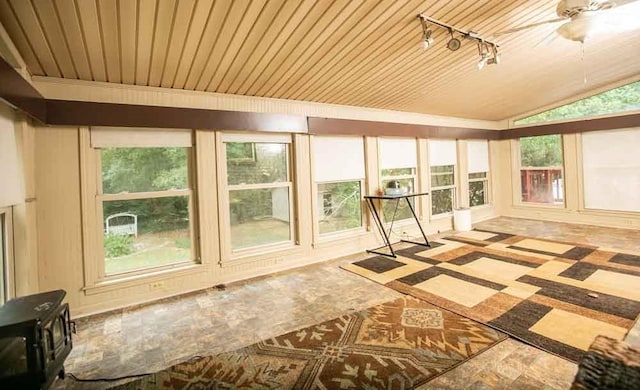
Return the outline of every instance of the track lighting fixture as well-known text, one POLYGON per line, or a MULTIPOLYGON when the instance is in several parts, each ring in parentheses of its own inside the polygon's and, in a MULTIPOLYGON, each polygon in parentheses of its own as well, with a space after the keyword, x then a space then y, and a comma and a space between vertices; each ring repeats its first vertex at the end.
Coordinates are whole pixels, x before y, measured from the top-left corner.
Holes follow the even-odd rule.
POLYGON ((422 46, 424 50, 428 49, 431 45, 432 46, 435 41, 435 40, 432 36, 433 32, 432 30, 428 28, 426 21, 423 19, 421 19, 421 22, 423 30, 423 37, 422 46))
POLYGON ((479 70, 488 65, 495 64, 499 64, 500 60, 500 56, 498 50, 498 45, 494 42, 489 41, 483 38, 473 31, 464 31, 455 27, 424 15, 418 15, 422 26, 423 36, 422 45, 424 49, 431 47, 435 41, 433 37, 433 29, 427 24, 431 24, 434 27, 439 27, 448 30, 450 37, 446 45, 450 51, 458 51, 462 45, 462 40, 467 39, 472 39, 476 41, 480 58, 477 65, 479 70))
POLYGON ((456 51, 457 50, 461 47, 461 43, 459 39, 455 38, 453 33, 453 29, 450 28, 449 30, 451 37, 447 44, 447 48, 452 51, 456 51))

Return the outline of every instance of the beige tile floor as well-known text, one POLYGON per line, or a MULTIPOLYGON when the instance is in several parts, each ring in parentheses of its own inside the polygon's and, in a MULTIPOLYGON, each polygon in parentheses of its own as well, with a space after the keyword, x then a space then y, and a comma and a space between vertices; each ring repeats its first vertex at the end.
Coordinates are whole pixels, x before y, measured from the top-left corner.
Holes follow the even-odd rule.
MULTIPOLYGON (((74 347, 65 365, 67 371, 81 378, 107 378, 155 371, 186 360, 195 355, 206 355, 235 349, 271 337, 335 317, 346 311, 359 310, 399 297, 399 293, 339 268, 343 264, 365 256, 362 254, 233 284, 222 290, 214 288, 153 303, 77 320, 78 333, 74 340, 74 347)), ((509 339, 419 388, 422 389, 568 389, 576 371, 577 365, 514 340, 509 339)), ((507 218, 501 217, 477 224, 477 228, 616 248, 620 250, 640 252, 640 230, 628 230, 507 218)), ((79 383, 67 379, 57 381, 53 388, 105 388, 105 383, 79 383)))

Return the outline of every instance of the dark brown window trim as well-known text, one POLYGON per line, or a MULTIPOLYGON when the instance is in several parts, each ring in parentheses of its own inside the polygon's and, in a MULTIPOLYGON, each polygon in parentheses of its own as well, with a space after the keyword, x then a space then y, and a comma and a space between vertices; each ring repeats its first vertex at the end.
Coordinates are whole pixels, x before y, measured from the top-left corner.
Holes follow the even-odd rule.
POLYGON ((0 98, 44 124, 75 126, 104 126, 182 128, 212 130, 236 130, 303 133, 330 135, 387 136, 426 138, 506 140, 529 136, 578 133, 582 132, 635 127, 640 127, 640 114, 632 114, 551 124, 536 125, 505 130, 496 130, 356 120, 312 117, 278 114, 229 111, 172 107, 59 100, 46 99, 7 62, 0 56, 0 98))
POLYGON ((277 114, 229 111, 188 108, 138 105, 58 100, 47 100, 47 124, 56 125, 89 126, 153 127, 160 128, 179 128, 213 130, 239 130, 273 132, 304 133, 308 132, 306 118, 302 116, 277 114))
POLYGON ((501 130, 494 130, 439 126, 395 123, 357 120, 327 118, 309 117, 309 133, 319 135, 342 135, 375 136, 391 136, 421 138, 473 139, 478 139, 497 140, 501 138, 501 130))
POLYGON ((46 99, 28 82, 7 62, 0 56, 0 99, 4 100, 13 106, 19 109, 42 123, 46 122, 46 99))
POLYGON ((567 122, 548 124, 537 125, 515 128, 501 131, 501 139, 515 139, 523 137, 557 134, 567 134, 593 131, 606 130, 640 127, 640 114, 629 114, 610 117, 580 120, 572 122, 567 122))

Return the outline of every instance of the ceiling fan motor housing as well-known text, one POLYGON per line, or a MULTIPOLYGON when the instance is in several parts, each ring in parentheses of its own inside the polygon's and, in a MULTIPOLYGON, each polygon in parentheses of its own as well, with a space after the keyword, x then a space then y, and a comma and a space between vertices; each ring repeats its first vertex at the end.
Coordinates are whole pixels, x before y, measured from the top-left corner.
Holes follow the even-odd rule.
POLYGON ((612 1, 606 0, 597 1, 589 0, 562 0, 558 3, 556 11, 558 16, 566 18, 571 18, 577 15, 586 11, 594 11, 603 10, 611 8, 615 5, 612 1))

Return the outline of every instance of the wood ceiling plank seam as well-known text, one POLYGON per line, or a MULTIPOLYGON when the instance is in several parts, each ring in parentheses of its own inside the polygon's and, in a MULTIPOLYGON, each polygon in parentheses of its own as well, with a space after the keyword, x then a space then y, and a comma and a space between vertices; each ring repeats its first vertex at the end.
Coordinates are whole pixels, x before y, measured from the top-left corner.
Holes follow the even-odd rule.
POLYGON ((0 3, 0 21, 7 31, 27 65, 27 70, 33 75, 45 75, 42 65, 36 55, 34 49, 28 39, 22 27, 17 21, 17 17, 13 12, 7 0, 2 0, 0 3))
MULTIPOLYGON (((355 63, 355 59, 374 46, 381 38, 386 30, 386 24, 393 25, 398 22, 405 16, 399 12, 402 8, 402 3, 393 0, 392 5, 398 7, 389 7, 379 18, 385 21, 382 25, 374 24, 376 20, 371 20, 368 26, 358 34, 364 37, 359 41, 354 40, 344 47, 340 55, 330 56, 327 61, 317 66, 322 69, 310 72, 303 77, 298 83, 298 89, 300 91, 291 98, 295 99, 302 99, 302 95, 307 99, 313 100, 315 92, 322 81, 324 76, 331 70, 335 71, 333 79, 339 76, 345 69, 349 69, 351 64, 355 63)), ((422 0, 417 0, 416 3, 422 4, 422 0)), ((413 12, 418 13, 418 8, 412 7, 417 9, 413 12)))
MULTIPOLYGON (((405 82, 404 84, 400 83, 395 84, 398 85, 411 85, 415 84, 415 80, 413 78, 413 73, 412 73, 408 71, 406 72, 400 72, 404 75, 408 77, 412 77, 412 78, 411 82, 405 82)), ((450 56, 443 56, 443 60, 437 65, 442 68, 442 65, 443 61, 448 61, 450 60, 450 56)), ((414 56, 414 60, 419 58, 419 53, 415 51, 414 56)), ((445 50, 439 47, 438 46, 436 51, 442 52, 446 52, 445 50)), ((463 20, 459 21, 456 21, 455 25, 457 25, 466 22, 463 20)), ((424 67, 423 66, 423 65, 419 63, 418 68, 424 67)), ((429 68, 432 69, 433 65, 434 64, 429 64, 429 68)), ((433 51, 430 50, 431 54, 434 54, 433 51)), ((402 91, 400 91, 400 93, 405 93, 402 91)), ((444 18, 440 18, 441 21, 444 18)), ((466 18, 467 21, 470 18, 466 18)), ((455 53, 459 55, 461 54, 459 53, 455 53)), ((434 72, 429 72, 432 73, 436 73, 434 72)), ((467 54, 462 54, 465 55, 467 54)))
POLYGON ((285 30, 286 35, 283 42, 277 46, 277 50, 267 59, 265 67, 259 70, 259 75, 253 81, 249 88, 241 91, 242 94, 247 94, 251 96, 258 96, 257 91, 263 87, 265 83, 269 81, 273 74, 274 69, 280 67, 285 60, 295 48, 298 43, 305 37, 308 32, 326 13, 328 9, 334 6, 340 0, 332 0, 330 5, 323 7, 319 2, 315 3, 299 21, 297 24, 291 26, 291 30, 285 30))
POLYGON ((93 77, 86 51, 86 48, 80 23, 77 14, 74 1, 69 1, 55 0, 54 5, 55 11, 63 33, 70 56, 79 79, 83 80, 92 81, 93 77))
POLYGON ((33 5, 31 1, 14 1, 9 1, 9 5, 16 17, 16 20, 21 27, 31 45, 35 54, 39 59, 46 76, 61 77, 62 73, 57 63, 49 45, 46 39, 45 34, 39 21, 33 5))
MULTIPOLYGON (((396 56, 401 54, 401 49, 406 37, 413 33, 413 19, 402 20, 402 19, 396 24, 400 25, 398 32, 389 35, 388 39, 384 41, 380 40, 380 44, 372 49, 366 57, 358 62, 355 67, 346 73, 343 77, 339 78, 332 84, 323 87, 317 95, 320 102, 333 101, 335 97, 341 95, 343 89, 349 90, 347 86, 354 85, 360 85, 361 79, 370 73, 376 73, 375 67, 380 66, 393 60, 396 56)), ((441 3, 432 4, 433 7, 440 6, 432 12, 439 12, 451 6, 451 2, 447 1, 441 3)))
POLYGON ((193 66, 202 41, 209 25, 214 7, 214 0, 198 0, 194 13, 194 21, 189 31, 185 42, 171 87, 174 88, 182 89, 193 66), (201 15, 205 14, 201 8, 206 7, 207 3, 209 7, 206 13, 206 18, 202 19, 201 15))
POLYGON ((138 0, 138 6, 136 48, 136 67, 135 84, 140 85, 147 86, 151 62, 151 54, 155 37, 155 24, 157 12, 157 2, 154 0, 138 0), (145 43, 150 39, 150 44, 145 43))
POLYGON ((116 0, 115 7, 116 5, 115 16, 116 14, 115 23, 116 21, 117 36, 118 52, 119 64, 120 82, 124 84, 123 71, 123 62, 124 64, 123 55, 122 32, 120 20, 120 14, 121 16, 120 7, 121 0, 116 0))
POLYGON ((155 87, 159 86, 171 36, 173 32, 177 4, 177 0, 164 0, 159 2, 156 11, 156 16, 154 30, 154 39, 152 47, 151 63, 150 64, 148 85, 155 87))
POLYGON ((135 84, 135 77, 136 65, 138 26, 137 20, 138 18, 138 2, 129 0, 118 0, 118 28, 120 32, 120 46, 121 72, 122 82, 130 85, 135 84))
MULTIPOLYGON (((255 41, 260 38, 254 36, 258 30, 263 33, 265 28, 268 27, 268 22, 274 17, 274 11, 279 10, 278 1, 260 0, 262 5, 256 11, 252 12, 247 11, 243 17, 243 23, 239 24, 216 69, 205 88, 206 91, 222 92, 220 85, 221 82, 232 67, 242 50, 249 46, 248 42, 254 42, 251 49, 255 48, 255 41), (261 19, 264 14, 268 15, 269 20, 263 21, 261 19), (273 4, 277 5, 274 7, 268 7, 273 4), (248 28, 244 22, 249 23, 248 28), (267 26, 262 26, 265 22, 267 26)), ((260 4, 260 2, 254 2, 251 4, 260 4)))
POLYGON ((286 42, 288 38, 297 27, 304 19, 307 15, 313 11, 314 7, 318 3, 314 0, 304 0, 299 3, 290 17, 279 31, 260 57, 255 66, 249 70, 248 74, 233 93, 248 96, 248 90, 253 87, 254 83, 263 75, 266 69, 270 64, 273 58, 286 42))
MULTIPOLYGON (((504 84, 508 84, 509 81, 503 78, 500 83, 494 83, 495 94, 499 94, 502 93, 503 89, 502 87, 501 89, 501 85, 503 85, 502 81, 504 81, 504 84)), ((545 68, 551 70, 552 68, 557 70, 557 66, 553 65, 555 66, 549 66, 545 68)), ((542 77, 553 77, 553 72, 549 72, 547 76, 539 76, 542 77)), ((556 57, 554 61, 559 62, 561 61, 559 60, 564 60, 562 58, 556 57)), ((436 92, 429 91, 431 92, 429 93, 435 94, 436 92)), ((545 63, 549 63, 546 60, 545 63)))
MULTIPOLYGON (((416 71, 424 66, 421 53, 417 53, 405 66, 407 67, 400 77, 400 80, 396 79, 397 85, 408 85, 411 83, 414 85, 421 85, 422 80, 431 79, 431 75, 427 74, 422 76, 414 76, 416 71)), ((399 90, 383 98, 381 100, 371 101, 371 104, 376 104, 376 106, 382 106, 388 101, 396 101, 398 105, 404 104, 404 102, 412 99, 407 94, 405 90, 399 90), (397 100, 399 95, 402 95, 402 102, 397 100)), ((454 74, 454 67, 456 75, 458 68, 463 65, 457 65, 459 62, 452 66, 446 63, 446 57, 436 63, 431 65, 430 68, 434 66, 439 66, 439 69, 445 68, 445 73, 440 72, 437 82, 442 84, 444 77, 448 74, 454 74)), ((485 19, 477 26, 482 29, 486 28, 488 23, 492 23, 493 16, 510 7, 518 5, 516 0, 510 3, 502 2, 505 8, 499 9, 493 8, 485 19)), ((469 20, 477 20, 477 15, 467 15, 464 20, 457 21, 456 24, 468 23, 469 20)), ((457 55, 466 57, 468 52, 475 51, 475 48, 469 48, 462 52, 456 52, 457 55)), ((390 84, 385 83, 379 87, 384 88, 390 84)))
POLYGON ((236 35, 242 35, 235 33, 241 28, 246 29, 250 21, 254 16, 255 9, 261 7, 252 7, 252 5, 263 4, 265 0, 250 0, 246 1, 234 1, 230 10, 221 28, 220 33, 205 67, 202 72, 196 84, 195 90, 205 91, 213 76, 226 56, 228 50, 236 35))
POLYGON ((301 7, 303 3, 296 0, 284 0, 281 6, 269 27, 262 36, 260 40, 244 61, 242 66, 235 67, 236 70, 235 75, 226 75, 221 84, 221 90, 224 90, 224 93, 235 94, 254 68, 254 65, 260 62, 269 48, 273 45, 275 39, 280 33, 297 9, 301 7))
MULTIPOLYGON (((408 31, 409 27, 406 27, 400 31, 400 34, 386 35, 382 31, 380 36, 371 34, 372 40, 367 42, 363 49, 358 52, 353 52, 351 57, 346 57, 344 62, 339 62, 331 68, 337 69, 336 73, 331 79, 324 81, 318 78, 310 84, 311 92, 306 95, 308 99, 318 100, 324 95, 335 91, 334 87, 342 84, 361 71, 365 72, 374 67, 374 58, 380 58, 382 52, 389 57, 395 48, 401 44, 398 35, 402 35, 402 31, 408 31)), ((383 29, 381 25, 380 30, 391 30, 393 26, 401 22, 405 15, 403 15, 397 20, 394 19, 391 26, 383 29)), ((421 5, 414 9, 413 13, 417 14, 422 7, 421 5)))
MULTIPOLYGON (((85 31, 82 13, 81 12, 79 3, 77 0, 73 0, 75 12, 76 13, 84 50, 86 55, 91 75, 93 81, 106 81, 106 74, 105 65, 101 63, 102 67, 97 64, 95 64, 92 58, 92 54, 96 51, 94 46, 91 50, 90 46, 87 32, 85 31)), ((96 61, 99 63, 101 61, 96 61)))
POLYGON ((72 60, 70 51, 60 21, 55 5, 52 0, 47 1, 40 1, 33 3, 37 18, 45 34, 45 38, 59 67, 61 73, 64 78, 78 79, 78 73, 72 60))
POLYGON ((76 10, 84 38, 85 46, 94 81, 107 81, 106 65, 102 53, 102 46, 100 34, 97 28, 98 25, 96 3, 93 1, 75 1, 76 10))
MULTIPOLYGON (((162 73, 160 86, 163 87, 168 88, 172 87, 177 72, 178 64, 183 54, 186 47, 186 42, 188 34, 192 26, 194 19, 196 7, 196 0, 188 0, 190 5, 188 8, 188 23, 178 23, 178 28, 177 33, 174 33, 170 42, 166 60, 162 73), (180 27, 182 25, 185 27, 180 27)), ((180 16, 184 16, 183 12, 176 13, 176 21, 181 20, 180 16)), ((188 1, 181 1, 180 4, 184 5, 188 1)))
MULTIPOLYGON (((504 25, 500 24, 498 28, 501 30, 503 30, 506 28, 510 28, 512 24, 510 23, 506 24, 508 25, 504 25)), ((501 51, 504 55, 505 50, 507 50, 506 47, 506 45, 502 44, 503 43, 499 41, 498 43, 502 46, 502 50, 501 51)), ((443 86, 441 83, 438 87, 438 88, 442 88, 443 86)), ((527 23, 527 21, 522 21, 522 23, 527 23)), ((517 9, 519 7, 514 7, 514 9, 517 9)), ((543 11, 543 13, 545 12, 547 11, 543 11)))
MULTIPOLYGON (((359 101, 377 101, 377 91, 384 91, 394 89, 396 95, 405 93, 406 86, 418 84, 417 80, 420 70, 424 68, 424 60, 420 57, 424 57, 423 52, 416 50, 406 57, 402 67, 402 71, 396 72, 397 76, 395 78, 387 76, 385 78, 379 77, 387 73, 380 72, 378 77, 379 81, 373 82, 376 92, 371 93, 371 89, 364 99, 359 101)), ((477 16, 469 14, 464 14, 460 9, 463 7, 457 7, 452 10, 453 14, 448 16, 446 20, 451 21, 452 25, 461 25, 470 20, 474 20, 477 16)), ((450 68, 451 57, 442 56, 442 59, 430 65, 430 69, 436 68, 437 70, 450 68)), ((467 47, 460 51, 448 55, 463 56, 467 57, 467 52, 473 50, 467 47)), ((446 52, 445 47, 437 46, 438 52, 446 52)), ((435 71, 431 71, 423 77, 431 78, 435 71)), ((435 54, 436 50, 430 54, 435 54)))
POLYGON ((99 27, 102 44, 103 54, 107 70, 107 78, 109 82, 121 83, 121 67, 119 41, 119 31, 117 21, 118 17, 116 0, 96 0, 98 3, 98 15, 99 27))
POLYGON ((352 39, 345 39, 352 30, 369 14, 371 19, 378 14, 372 12, 377 6, 382 4, 382 2, 363 2, 359 4, 356 1, 356 6, 349 15, 345 15, 345 11, 340 12, 339 16, 331 21, 330 25, 322 31, 312 43, 306 48, 304 53, 297 59, 293 65, 287 68, 283 75, 279 78, 277 83, 266 94, 276 96, 287 99, 291 99, 295 89, 294 85, 302 77, 306 74, 324 58, 328 58, 335 55, 336 50, 339 52, 338 46, 343 47, 346 43, 352 39), (373 10, 370 5, 374 6, 373 10))
POLYGON ((358 2, 338 0, 333 4, 338 4, 338 6, 328 7, 320 18, 317 18, 310 28, 307 29, 302 38, 292 49, 288 56, 284 57, 280 66, 277 66, 272 72, 261 88, 256 91, 258 96, 273 97, 281 98, 281 96, 273 95, 272 91, 274 87, 281 79, 284 74, 290 69, 307 53, 311 51, 310 48, 316 46, 322 41, 321 37, 325 39, 330 33, 329 31, 334 22, 340 23, 344 19, 343 14, 350 14, 350 11, 358 7, 358 2))
POLYGON ((204 43, 204 47, 201 45, 196 53, 196 55, 187 75, 183 88, 189 90, 194 90, 198 82, 203 70, 208 63, 220 34, 223 25, 231 8, 233 2, 224 0, 216 0, 211 15, 212 19, 209 20, 203 34, 203 38, 200 43, 204 43), (221 9, 217 8, 220 5, 221 9))
MULTIPOLYGON (((279 13, 283 11, 283 7, 287 4, 286 0, 269 0, 258 17, 250 32, 230 65, 226 67, 224 75, 217 84, 216 91, 222 93, 227 93, 230 85, 242 68, 249 66, 249 59, 260 47, 261 43, 265 41, 268 32, 277 18, 279 13)), ((215 75, 211 82, 214 83, 215 75)), ((210 89, 209 85, 206 89, 210 89)))

